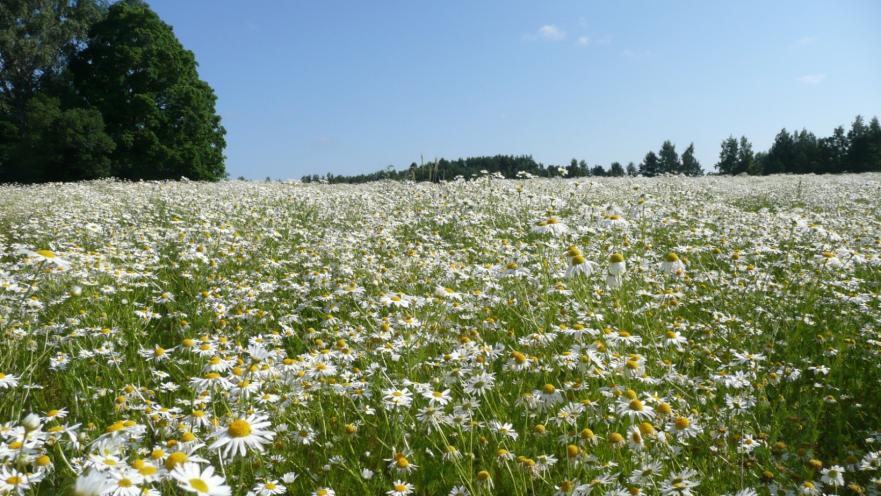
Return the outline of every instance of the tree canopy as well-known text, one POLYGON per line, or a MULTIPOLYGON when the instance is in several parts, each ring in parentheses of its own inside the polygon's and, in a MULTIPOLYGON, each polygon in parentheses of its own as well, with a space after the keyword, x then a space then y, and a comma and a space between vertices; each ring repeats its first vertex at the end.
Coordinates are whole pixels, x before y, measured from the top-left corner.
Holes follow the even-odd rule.
POLYGON ((113 176, 128 179, 175 179, 185 176, 192 179, 217 180, 226 176, 223 153, 225 132, 215 111, 216 96, 208 84, 198 78, 195 57, 180 44, 172 30, 141 0, 124 0, 109 7, 98 0, 10 0, 0 4, 0 181, 30 182, 79 180, 113 176))
POLYGON ((836 127, 831 136, 820 138, 805 129, 789 132, 785 128, 778 132, 767 152, 754 153, 750 142, 744 135, 739 141, 732 136, 722 142, 719 161, 714 165, 720 174, 741 174, 762 175, 782 173, 840 173, 881 172, 881 127, 877 117, 873 117, 867 126, 863 117, 858 115, 851 124, 850 129, 846 134, 842 126, 836 127))

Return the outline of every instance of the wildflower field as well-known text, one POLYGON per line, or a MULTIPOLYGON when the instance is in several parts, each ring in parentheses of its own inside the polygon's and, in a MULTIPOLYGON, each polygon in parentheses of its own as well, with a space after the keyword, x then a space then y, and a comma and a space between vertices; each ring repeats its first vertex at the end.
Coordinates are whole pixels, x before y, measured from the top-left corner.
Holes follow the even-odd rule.
POLYGON ((881 478, 881 175, 545 180, 482 179, 439 184, 375 183, 358 186, 268 183, 128 183, 107 181, 0 189, 0 494, 221 495, 629 495, 880 494, 881 478))

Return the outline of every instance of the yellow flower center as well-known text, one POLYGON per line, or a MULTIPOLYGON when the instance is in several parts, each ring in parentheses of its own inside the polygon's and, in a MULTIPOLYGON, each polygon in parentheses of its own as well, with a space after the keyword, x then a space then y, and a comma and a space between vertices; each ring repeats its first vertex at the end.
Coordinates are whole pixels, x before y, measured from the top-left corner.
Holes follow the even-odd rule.
POLYGON ((125 488, 130 487, 134 485, 132 481, 128 478, 124 478, 119 480, 117 484, 118 484, 119 487, 123 487, 125 488))
POLYGON ((634 411, 642 411, 643 409, 643 404, 640 400, 636 399, 632 399, 629 404, 629 408, 634 411))
POLYGON ((240 438, 248 436, 252 431, 251 425, 247 421, 243 419, 239 419, 234 421, 229 425, 228 430, 228 434, 232 437, 236 438, 240 438))
POLYGON ((611 255, 609 259, 610 263, 620 263, 624 261, 624 257, 621 253, 615 253, 611 255))
POLYGON ((6 483, 10 485, 15 486, 19 485, 21 482, 21 478, 17 476, 11 476, 6 479, 5 480, 6 483))
POLYGON ((583 255, 580 254, 576 255, 572 258, 572 264, 574 265, 578 265, 582 264, 586 262, 586 258, 583 255))
POLYGON ((36 253, 46 258, 47 258, 51 259, 56 257, 56 255, 53 251, 46 249, 41 249, 36 251, 36 253))
POLYGON ((679 258, 677 254, 673 252, 670 252, 665 255, 665 260, 668 262, 674 262, 679 261, 679 258))
POLYGON ((188 481, 191 487, 198 492, 203 493, 209 493, 209 487, 207 483, 203 480, 198 478, 195 478, 188 481))
POLYGON ((184 463, 188 460, 188 455, 183 452, 176 452, 169 455, 164 464, 167 469, 171 470, 179 464, 184 463))

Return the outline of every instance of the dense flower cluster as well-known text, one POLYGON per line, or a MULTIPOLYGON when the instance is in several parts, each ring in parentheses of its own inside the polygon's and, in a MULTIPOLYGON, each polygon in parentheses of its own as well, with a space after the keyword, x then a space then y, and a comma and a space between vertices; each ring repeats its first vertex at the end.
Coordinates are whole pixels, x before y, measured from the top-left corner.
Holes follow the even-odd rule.
POLYGON ((699 495, 881 494, 881 175, 826 177, 476 180, 434 184, 374 183, 359 186, 267 183, 88 183, 0 189, 0 494, 152 495, 409 494, 699 495))

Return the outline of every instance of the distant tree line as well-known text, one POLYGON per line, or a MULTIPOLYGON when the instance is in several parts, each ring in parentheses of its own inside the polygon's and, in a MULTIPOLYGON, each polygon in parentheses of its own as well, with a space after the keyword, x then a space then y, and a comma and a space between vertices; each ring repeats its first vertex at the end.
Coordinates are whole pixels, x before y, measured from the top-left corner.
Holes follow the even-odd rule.
POLYGON ((840 173, 881 172, 881 126, 877 117, 873 117, 867 126, 862 116, 857 116, 852 123, 850 130, 846 132, 843 126, 836 127, 831 136, 820 138, 806 130, 789 132, 784 128, 776 136, 771 146, 767 152, 754 153, 750 142, 744 135, 738 139, 731 136, 722 142, 719 161, 715 166, 720 174, 738 174, 761 175, 784 173, 802 174, 807 173, 840 173))
POLYGON ((353 183, 361 183, 386 179, 397 180, 428 181, 436 182, 458 178, 471 178, 486 174, 498 174, 508 179, 528 177, 574 177, 609 176, 613 177, 642 175, 647 176, 666 174, 700 175, 704 172, 694 154, 694 145, 690 144, 680 158, 674 146, 669 140, 663 143, 658 153, 649 152, 642 163, 637 165, 631 162, 625 166, 618 162, 612 162, 608 169, 598 164, 591 167, 585 160, 572 159, 568 165, 545 165, 536 161, 529 155, 514 156, 508 155, 483 156, 464 158, 453 160, 441 159, 418 164, 414 162, 406 169, 400 170, 391 165, 381 170, 372 173, 348 176, 328 174, 321 176, 316 174, 302 176, 302 182, 353 183))
MULTIPOLYGON (((805 129, 791 133, 784 129, 777 134, 769 150, 765 152, 755 152, 749 140, 744 135, 739 138, 732 136, 722 141, 719 162, 714 165, 719 174, 735 175, 739 174, 762 175, 781 173, 853 173, 881 171, 881 126, 877 117, 873 117, 867 125, 862 116, 856 116, 848 132, 842 126, 836 127, 830 137, 819 138, 805 129)), ((679 155, 674 144, 666 139, 657 152, 650 150, 639 164, 612 162, 608 168, 599 165, 589 166, 586 161, 573 158, 568 165, 544 165, 528 155, 516 156, 502 155, 462 158, 455 160, 441 159, 420 164, 412 163, 407 169, 399 170, 392 165, 373 173, 349 176, 328 174, 324 176, 308 175, 302 177, 303 182, 359 183, 387 179, 437 182, 458 177, 470 178, 485 174, 499 174, 505 178, 536 177, 642 176, 649 177, 668 174, 691 176, 701 176, 704 172, 695 155, 693 142, 679 155)))
POLYGON ((183 47, 170 28, 142 0, 122 0, 110 6, 101 0, 1 0, 0 5, 0 181, 28 183, 116 177, 130 179, 171 179, 185 176, 191 179, 216 180, 226 176, 223 153, 225 131, 215 110, 216 96, 208 84, 198 78, 194 55, 183 47))

